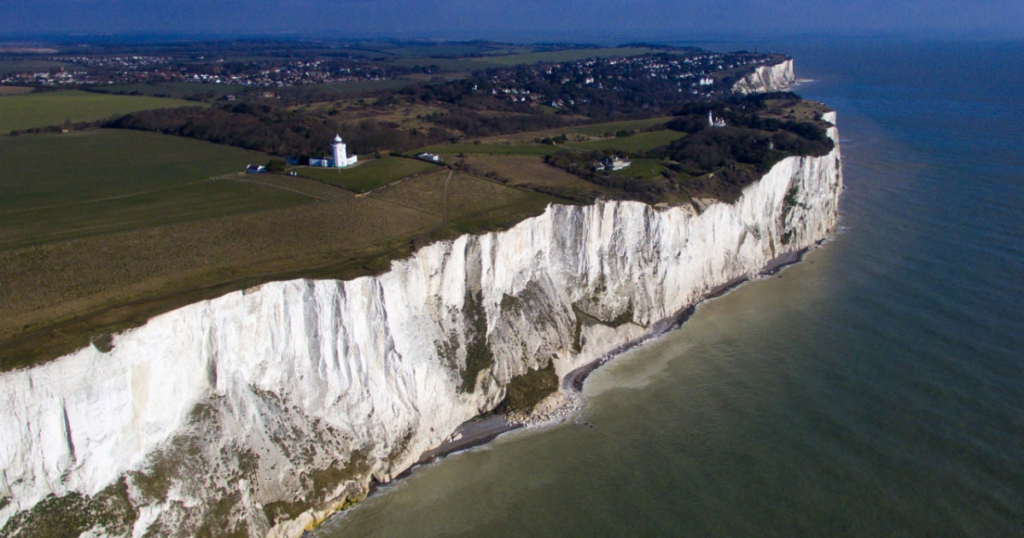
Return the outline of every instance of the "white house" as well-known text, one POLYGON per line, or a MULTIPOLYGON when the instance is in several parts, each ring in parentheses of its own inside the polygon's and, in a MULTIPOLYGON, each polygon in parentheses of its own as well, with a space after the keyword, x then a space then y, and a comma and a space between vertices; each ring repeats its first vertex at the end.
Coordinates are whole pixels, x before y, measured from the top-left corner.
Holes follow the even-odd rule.
POLYGON ((721 118, 714 118, 712 111, 708 111, 708 123, 709 127, 727 127, 725 120, 721 118))
POLYGON ((627 158, 623 158, 616 156, 612 156, 610 157, 604 157, 601 161, 593 163, 592 168, 595 170, 616 171, 625 169, 631 166, 631 161, 627 158))
POLYGON ((426 161, 436 163, 440 163, 441 159, 439 155, 430 153, 421 153, 416 155, 417 158, 426 161))
POLYGON ((333 159, 327 158, 310 158, 309 162, 309 166, 314 167, 334 167, 334 163, 333 159))

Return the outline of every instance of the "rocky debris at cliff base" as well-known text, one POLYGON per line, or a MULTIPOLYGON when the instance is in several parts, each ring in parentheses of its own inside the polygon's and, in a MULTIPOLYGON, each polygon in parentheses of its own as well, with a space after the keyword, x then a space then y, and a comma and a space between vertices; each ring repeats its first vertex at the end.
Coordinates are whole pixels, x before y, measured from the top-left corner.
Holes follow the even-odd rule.
POLYGON ((583 401, 581 396, 577 391, 570 390, 555 392, 537 404, 529 414, 518 412, 512 413, 507 416, 508 423, 527 428, 552 425, 562 422, 579 409, 583 407, 583 401))

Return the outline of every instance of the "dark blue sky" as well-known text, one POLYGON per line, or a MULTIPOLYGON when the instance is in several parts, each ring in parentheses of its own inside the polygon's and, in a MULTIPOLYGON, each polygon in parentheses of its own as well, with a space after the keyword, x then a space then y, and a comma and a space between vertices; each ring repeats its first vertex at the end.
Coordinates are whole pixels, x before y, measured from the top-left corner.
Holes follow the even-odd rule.
POLYGON ((764 37, 800 34, 904 34, 908 33, 1024 35, 1024 0, 730 0, 418 0, 137 0, 0 0, 0 35, 29 34, 293 34, 316 34, 339 37, 363 36, 572 40, 679 39, 735 35, 764 37))

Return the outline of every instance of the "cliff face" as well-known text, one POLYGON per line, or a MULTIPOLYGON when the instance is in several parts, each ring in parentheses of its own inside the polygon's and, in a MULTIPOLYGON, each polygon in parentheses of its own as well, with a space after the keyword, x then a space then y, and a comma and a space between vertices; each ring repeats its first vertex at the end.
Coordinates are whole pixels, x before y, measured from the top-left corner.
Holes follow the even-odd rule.
POLYGON ((842 181, 838 145, 829 156, 785 158, 732 204, 712 203, 698 213, 688 206, 659 209, 636 202, 601 202, 591 206, 555 206, 509 230, 429 245, 382 275, 346 281, 292 281, 271 283, 166 313, 135 330, 115 336, 109 353, 91 347, 38 367, 2 375, 0 387, 0 536, 41 536, 54 523, 99 535, 173 535, 294 536, 317 518, 362 495, 371 477, 384 481, 413 464, 420 453, 444 440, 459 424, 498 405, 506 385, 514 376, 553 364, 559 376, 644 333, 653 323, 676 313, 719 284, 757 271, 775 256, 814 244, 835 227, 842 181))
POLYGON ((792 58, 779 63, 768 66, 760 66, 733 86, 733 91, 743 94, 770 92, 786 90, 795 83, 795 77, 792 58))

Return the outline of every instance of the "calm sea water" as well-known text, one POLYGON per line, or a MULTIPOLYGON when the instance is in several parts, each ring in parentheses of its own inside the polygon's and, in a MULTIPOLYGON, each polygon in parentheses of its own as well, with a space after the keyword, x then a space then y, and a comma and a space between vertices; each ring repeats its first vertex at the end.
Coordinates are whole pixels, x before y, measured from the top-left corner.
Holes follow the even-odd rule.
POLYGON ((1024 536, 1024 211, 1024 42, 946 43, 891 41, 794 42, 776 47, 796 56, 798 75, 816 80, 797 89, 806 97, 824 101, 839 111, 847 187, 843 200, 841 229, 832 241, 780 275, 745 286, 703 307, 681 330, 618 359, 592 376, 585 389, 587 405, 577 420, 541 431, 513 433, 486 447, 454 456, 419 472, 324 526, 317 537, 420 537, 903 536, 1024 536))

